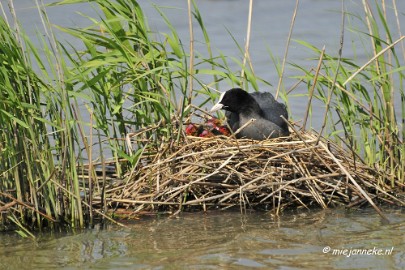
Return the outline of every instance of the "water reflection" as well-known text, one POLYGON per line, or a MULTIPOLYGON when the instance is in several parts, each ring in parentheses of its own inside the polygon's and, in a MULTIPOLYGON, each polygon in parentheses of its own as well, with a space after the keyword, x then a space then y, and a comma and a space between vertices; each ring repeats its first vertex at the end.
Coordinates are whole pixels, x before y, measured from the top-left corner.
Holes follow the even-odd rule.
POLYGON ((96 229, 74 234, 41 235, 36 243, 9 235, 2 235, 2 243, 0 247, 0 268, 19 269, 28 265, 32 268, 54 268, 77 269, 82 268, 109 269, 180 269, 184 268, 201 269, 216 269, 220 267, 224 269, 262 268, 312 269, 316 268, 335 269, 349 269, 355 266, 361 268, 392 269, 403 269, 405 265, 405 237, 402 233, 405 229, 405 214, 400 210, 390 210, 388 214, 391 224, 383 224, 379 216, 372 209, 350 212, 343 210, 332 210, 286 213, 280 218, 274 218, 268 213, 255 213, 242 214, 233 212, 185 213, 175 218, 164 217, 140 220, 129 223, 127 229, 111 226, 104 230, 96 229), (333 255, 333 250, 346 249, 367 249, 380 248, 384 250, 393 248, 392 254, 383 256, 373 255, 333 255), (324 247, 331 247, 330 252, 323 254, 324 247))
MULTIPOLYGON (((400 210, 391 210, 388 215, 392 223, 384 224, 373 210, 348 212, 332 210, 286 213, 279 219, 272 218, 269 213, 250 213, 245 215, 227 212, 183 214, 177 218, 164 217, 132 222, 127 229, 112 226, 104 230, 96 229, 74 234, 46 234, 38 237, 38 241, 34 242, 8 234, 0 234, 0 269, 42 269, 46 268, 79 269, 87 268, 102 269, 177 269, 185 268, 202 269, 242 269, 247 268, 320 269, 350 269, 354 268, 405 269, 405 214, 400 210), (394 248, 391 256, 364 255, 347 257, 323 252, 325 246, 334 249, 353 249, 394 248)), ((270 51, 278 58, 282 57, 295 1, 263 1, 256 1, 252 33, 251 54, 256 73, 276 85, 278 76, 270 56, 270 51)), ((230 57, 240 57, 240 52, 228 30, 240 44, 244 44, 248 9, 247 1, 197 1, 210 35, 215 53, 221 52, 230 57)), ((301 6, 294 33, 294 38, 304 40, 321 47, 326 43, 327 53, 335 54, 339 45, 340 1, 303 1, 301 6)), ((93 7, 69 5, 62 10, 58 7, 49 8, 51 21, 57 25, 70 26, 84 26, 90 24, 87 19, 77 14, 76 10, 97 17, 93 7)), ((188 31, 185 1, 155 0, 158 5, 175 6, 179 8, 163 8, 187 47, 188 31)), ((41 22, 32 0, 19 0, 14 3, 24 28, 34 37, 41 28, 41 22)), ((305 66, 316 66, 316 60, 308 61, 312 54, 293 43, 289 55, 289 61, 305 66)), ((165 23, 148 1, 140 1, 143 5, 152 29, 157 32, 165 31, 165 23)), ((289 99, 293 116, 300 116, 306 107, 301 96, 289 99)), ((354 1, 346 1, 347 9, 356 14, 362 11, 354 1)), ((369 58, 362 49, 356 56, 360 65, 369 58)), ((197 46, 204 48, 202 33, 196 32, 197 46)), ((322 116, 323 108, 314 112, 314 127, 323 119, 316 119, 317 112, 322 116)), ((296 69, 287 69, 286 76, 297 75, 296 69)), ((352 58, 353 50, 344 50, 344 56, 352 58)), ((72 38, 62 35, 61 41, 68 40, 76 46, 72 38)), ((346 34, 347 46, 351 46, 349 30, 346 34)), ((397 1, 400 10, 404 10, 404 1, 397 1)), ((287 88, 295 82, 285 80, 287 88)), ((349 28, 357 28, 355 21, 349 28)), ((354 43, 360 42, 355 38, 354 43)))

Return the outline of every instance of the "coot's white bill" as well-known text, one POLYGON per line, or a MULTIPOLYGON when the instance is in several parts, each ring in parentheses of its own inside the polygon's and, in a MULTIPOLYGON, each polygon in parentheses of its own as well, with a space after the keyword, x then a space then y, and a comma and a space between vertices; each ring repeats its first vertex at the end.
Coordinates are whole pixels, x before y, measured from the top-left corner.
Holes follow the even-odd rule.
POLYGON ((237 134, 237 138, 248 138, 258 140, 262 140, 268 138, 273 138, 290 135, 289 134, 288 126, 280 116, 281 114, 288 120, 288 114, 285 105, 276 101, 270 92, 257 92, 250 94, 239 88, 234 88, 222 93, 217 104, 212 107, 211 112, 213 112, 221 109, 225 110, 229 125, 234 132, 245 125, 251 119, 255 117, 256 121, 245 127, 237 134))
POLYGON ((210 111, 211 113, 219 110, 223 108, 224 106, 224 105, 218 102, 219 103, 217 103, 212 107, 210 111))
POLYGON ((211 113, 219 110, 224 108, 224 104, 221 103, 224 96, 226 92, 225 92, 221 93, 221 94, 217 103, 212 107, 210 111, 211 113))

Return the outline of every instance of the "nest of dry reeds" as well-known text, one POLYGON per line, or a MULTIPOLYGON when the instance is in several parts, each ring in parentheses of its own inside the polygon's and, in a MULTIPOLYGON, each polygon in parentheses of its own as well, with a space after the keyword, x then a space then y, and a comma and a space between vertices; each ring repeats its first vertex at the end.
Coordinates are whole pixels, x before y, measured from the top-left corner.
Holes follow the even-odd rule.
MULTIPOLYGON (((368 201, 378 210, 372 200, 380 192, 384 193, 378 185, 375 170, 363 164, 350 152, 330 142, 314 133, 294 130, 289 137, 257 141, 221 136, 206 138, 187 136, 181 130, 180 142, 166 143, 154 149, 145 148, 135 168, 127 176, 125 180, 105 196, 112 205, 130 208, 133 213, 164 211, 174 212, 183 210, 192 211, 215 209, 225 209, 233 207, 283 210, 288 207, 303 207, 308 208, 316 206, 324 208, 339 205, 352 206, 368 201)), ((137 136, 131 143, 137 144, 137 136)))

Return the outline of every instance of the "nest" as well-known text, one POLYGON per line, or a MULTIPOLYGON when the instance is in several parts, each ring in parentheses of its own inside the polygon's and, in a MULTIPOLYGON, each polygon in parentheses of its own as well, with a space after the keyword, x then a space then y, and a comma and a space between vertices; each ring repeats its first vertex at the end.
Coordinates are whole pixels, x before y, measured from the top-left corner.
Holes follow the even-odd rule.
MULTIPOLYGON (((377 209, 372 200, 380 192, 384 193, 378 185, 375 171, 357 160, 352 153, 330 142, 316 134, 295 130, 289 137, 257 141, 221 136, 206 138, 187 136, 181 131, 180 142, 162 143, 158 148, 145 148, 134 169, 126 175, 126 180, 106 193, 107 202, 130 209, 133 213, 191 211, 234 208, 274 209, 278 212, 288 207, 323 207, 343 205, 354 206, 368 201, 377 209)), ((137 136, 131 143, 137 144, 141 136, 137 136)))

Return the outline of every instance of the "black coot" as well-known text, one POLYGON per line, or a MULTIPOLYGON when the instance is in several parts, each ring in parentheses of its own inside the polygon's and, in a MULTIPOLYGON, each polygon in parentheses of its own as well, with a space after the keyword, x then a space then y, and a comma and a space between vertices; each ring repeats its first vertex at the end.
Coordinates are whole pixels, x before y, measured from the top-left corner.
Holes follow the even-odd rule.
POLYGON ((250 94, 239 88, 234 88, 223 93, 218 102, 211 110, 211 112, 221 109, 227 110, 226 115, 228 119, 228 123, 234 132, 252 118, 257 120, 250 124, 237 134, 238 138, 244 137, 259 140, 267 138, 274 138, 282 136, 289 136, 288 124, 280 117, 281 115, 288 120, 288 114, 285 105, 276 101, 271 93, 266 92, 266 93, 257 92, 250 94))

